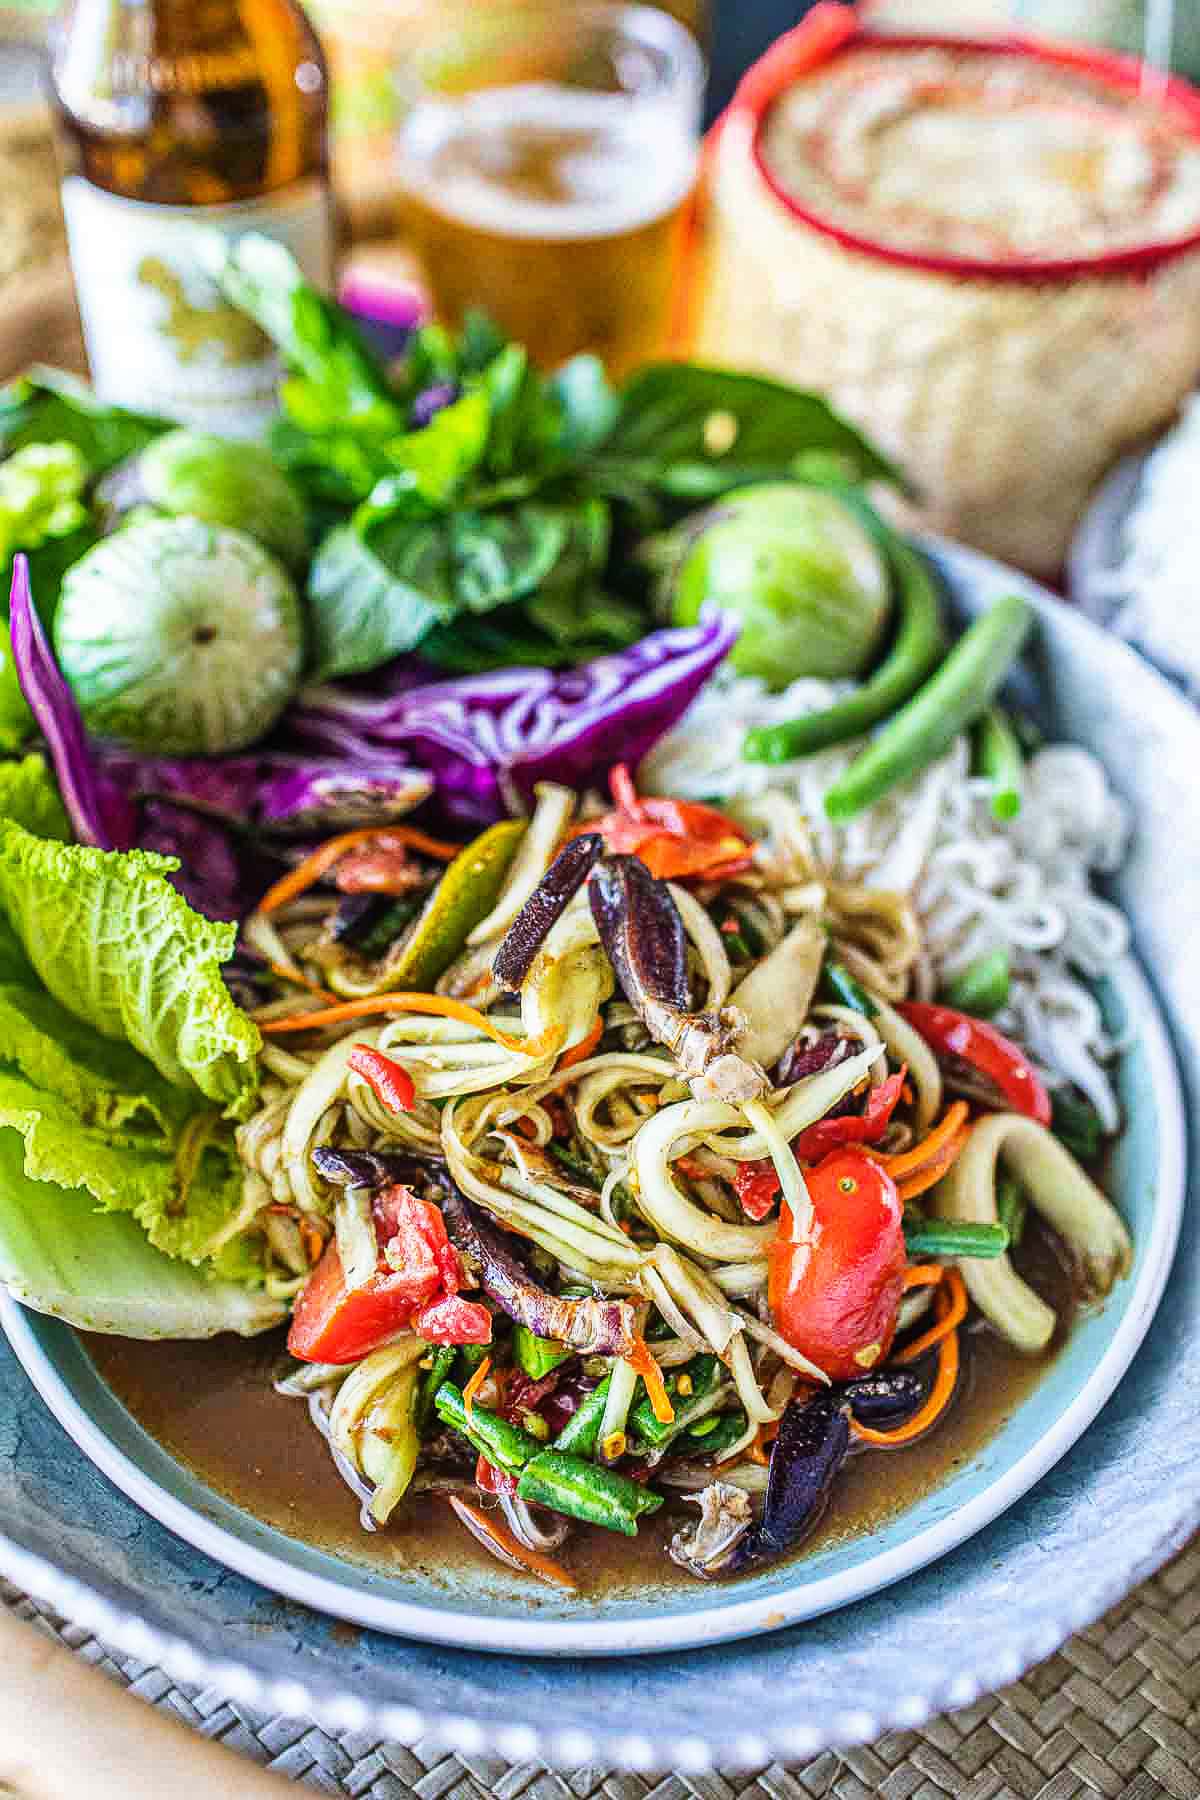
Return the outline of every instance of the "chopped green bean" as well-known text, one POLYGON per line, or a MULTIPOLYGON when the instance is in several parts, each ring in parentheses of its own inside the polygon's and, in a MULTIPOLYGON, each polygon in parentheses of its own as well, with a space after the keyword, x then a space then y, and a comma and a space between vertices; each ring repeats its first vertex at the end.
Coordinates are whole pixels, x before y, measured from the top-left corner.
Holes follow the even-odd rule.
POLYGON ((904 1221, 904 1237, 909 1258, 917 1259, 946 1257, 993 1258, 1005 1253, 1009 1244, 1008 1232, 1002 1225, 955 1220, 942 1220, 924 1217, 914 1218, 906 1213, 904 1221))
POLYGON ((426 1373, 419 1389, 414 1410, 414 1420, 419 1433, 424 1433, 432 1419, 436 1394, 450 1375, 457 1353, 457 1347, 453 1345, 440 1346, 434 1355, 431 1369, 426 1373))
POLYGON ((422 910, 428 897, 429 889, 423 888, 395 900, 355 946, 357 953, 366 960, 375 960, 383 956, 422 910))
POLYGON ((945 647, 935 580, 926 562, 894 533, 887 532, 886 545, 894 577, 899 620, 892 647, 873 675, 851 694, 829 707, 780 724, 750 730, 742 750, 747 761, 779 764, 861 736, 911 698, 935 664, 945 647))
POLYGON ((974 772, 990 781, 992 786, 991 809, 994 816, 1003 821, 1014 819, 1020 813, 1023 784, 1023 758, 1020 744, 1006 714, 998 707, 992 706, 981 716, 975 729, 974 772))
POLYGON ((458 1347, 458 1355, 466 1376, 474 1373, 490 1353, 490 1347, 486 1345, 467 1344, 458 1347))
POLYGON ((1019 1245, 1025 1228, 1028 1206, 1027 1196, 1020 1183, 1012 1175, 1002 1174, 997 1183, 997 1215, 999 1222, 1008 1232, 1009 1246, 1014 1248, 1019 1245))
POLYGON ((556 1450, 575 1453, 583 1457, 590 1457, 594 1454, 604 1413, 611 1377, 606 1375, 596 1388, 586 1396, 574 1414, 570 1417, 552 1446, 556 1450))
POLYGON ((925 684, 888 722, 825 795, 825 810, 831 821, 845 822, 876 803, 894 787, 923 770, 947 750, 957 735, 987 709, 1022 647, 1034 620, 1033 609, 1022 596, 1012 595, 998 601, 976 619, 925 684))
POLYGON ((989 1018, 1005 1005, 1010 991, 1011 967, 1007 949, 1002 945, 975 960, 944 986, 943 997, 951 1006, 977 1017, 989 1018))
POLYGON ((515 1327, 513 1335, 513 1347, 515 1358, 520 1367, 531 1380, 537 1381, 562 1364, 573 1353, 557 1340, 537 1336, 524 1325, 519 1323, 515 1327))
POLYGON ((679 1448, 685 1452, 709 1456, 719 1456, 746 1433, 749 1419, 743 1409, 735 1409, 729 1412, 708 1415, 686 1431, 679 1441, 679 1448))
MULTIPOLYGON (((674 1400, 678 1395, 679 1381, 684 1375, 691 1379, 692 1393, 684 1396, 689 1407, 694 1399, 700 1399, 712 1391, 720 1378, 721 1365, 716 1356, 704 1352, 696 1357, 676 1374, 667 1375, 664 1382, 668 1395, 674 1400)), ((629 1416, 629 1427, 641 1443, 657 1448, 671 1439, 681 1429, 675 1421, 658 1421, 643 1386, 639 1388, 641 1396, 632 1407, 629 1416)))
POLYGON ((657 1510, 663 1503, 663 1497, 623 1475, 599 1467, 581 1457, 552 1448, 542 1451, 522 1469, 518 1484, 518 1497, 592 1524, 630 1536, 636 1536, 639 1516, 657 1510))
POLYGON ((549 1151, 565 1170, 584 1185, 592 1187, 598 1192, 602 1184, 591 1164, 569 1147, 551 1141, 547 1147, 549 1151))
POLYGON ((515 1475, 544 1447, 536 1438, 487 1409, 476 1404, 468 1415, 462 1392, 450 1382, 442 1385, 435 1398, 435 1407, 442 1421, 468 1439, 472 1445, 493 1466, 515 1475))
POLYGON ((1090 1102, 1066 1089, 1058 1089, 1051 1096, 1052 1115, 1051 1128, 1054 1134, 1077 1159, 1085 1164, 1093 1163, 1100 1152, 1105 1134, 1100 1116, 1090 1102))
POLYGON ((837 1001, 868 1018, 874 1017, 878 1010, 875 1001, 843 965, 835 961, 826 961, 824 973, 826 985, 831 989, 837 1001))

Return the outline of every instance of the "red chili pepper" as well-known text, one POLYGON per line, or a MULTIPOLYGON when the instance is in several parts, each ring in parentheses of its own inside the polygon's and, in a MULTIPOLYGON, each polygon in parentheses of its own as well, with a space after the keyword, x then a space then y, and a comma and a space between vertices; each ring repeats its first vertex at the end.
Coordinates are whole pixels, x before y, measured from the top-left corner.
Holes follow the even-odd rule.
POLYGON ((723 878, 739 872, 751 864, 752 841, 740 826, 719 811, 703 804, 658 797, 638 797, 628 768, 623 764, 615 766, 609 779, 616 809, 597 821, 590 821, 584 829, 600 831, 610 852, 636 855, 654 875, 665 880, 694 877, 723 878))
MULTIPOLYGON (((966 1064, 995 1096, 994 1105, 1024 1113, 1046 1127, 1051 1123, 1051 1103, 1047 1092, 1022 1050, 989 1023, 942 1005, 911 1002, 900 1004, 897 1009, 941 1059, 957 1059, 966 1064)), ((982 1095, 972 1085, 969 1097, 978 1101, 982 1095)))
POLYGON ((415 1100, 415 1087, 411 1076, 400 1063, 376 1050, 360 1045, 351 1050, 347 1065, 365 1080, 387 1111, 395 1113, 411 1110, 415 1100))

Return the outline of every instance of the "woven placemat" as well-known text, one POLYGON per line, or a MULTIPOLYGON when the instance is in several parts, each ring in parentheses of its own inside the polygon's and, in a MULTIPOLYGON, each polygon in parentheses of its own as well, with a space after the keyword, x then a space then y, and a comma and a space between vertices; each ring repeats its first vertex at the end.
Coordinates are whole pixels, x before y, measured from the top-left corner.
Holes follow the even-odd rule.
POLYGON ((1060 1800, 1200 1800, 1200 1537, 1172 1563, 1023 1679, 965 1709, 940 1716, 919 1730, 898 1731, 860 1748, 787 1766, 775 1764, 733 1777, 639 1776, 590 1768, 559 1775, 536 1763, 510 1765, 495 1757, 454 1755, 424 1742, 411 1747, 375 1741, 369 1733, 329 1733, 302 1720, 268 1717, 230 1700, 216 1689, 175 1684, 160 1670, 109 1650, 88 1633, 0 1582, 0 1599, 132 1692, 255 1762, 325 1793, 374 1800, 712 1800, 1060 1800))

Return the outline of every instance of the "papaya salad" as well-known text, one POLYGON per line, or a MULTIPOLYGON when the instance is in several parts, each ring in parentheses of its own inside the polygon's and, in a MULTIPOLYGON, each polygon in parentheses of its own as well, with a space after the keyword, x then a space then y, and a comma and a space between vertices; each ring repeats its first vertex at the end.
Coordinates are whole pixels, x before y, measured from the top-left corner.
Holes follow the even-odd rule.
POLYGON ((818 396, 736 371, 653 364, 614 388, 594 357, 545 376, 484 320, 418 329, 397 365, 386 368, 277 244, 216 242, 214 279, 274 339, 287 369, 280 420, 260 445, 244 445, 115 407, 50 370, 0 392, 0 553, 12 566, 9 643, 0 639, 0 1282, 20 1301, 161 1361, 162 1342, 287 1332, 255 1391, 346 1500, 295 1402, 303 1402, 371 1531, 451 1516, 504 1564, 565 1590, 584 1581, 590 1530, 650 1538, 693 1577, 734 1575, 787 1555, 816 1524, 849 1457, 936 1463, 933 1433, 984 1406, 971 1375, 985 1341, 1036 1360, 1064 1339, 1070 1306, 1030 1277, 1048 1245, 1082 1301, 1099 1301, 1130 1266, 1130 1238, 1096 1178, 1121 1121, 1113 1035, 1095 987, 1127 950, 1128 928, 1091 880, 1121 862, 1128 823, 1099 763, 1080 748, 1045 743, 1001 695, 1034 619, 1024 598, 1003 598, 954 635, 934 567, 879 515, 868 486, 900 475, 818 396))
POLYGON ((407 829, 336 836, 265 893, 245 937, 287 981, 287 993, 254 1011, 264 1039, 262 1104, 238 1132, 246 1201, 230 1229, 262 1226, 295 1301, 281 1392, 302 1397, 372 1528, 390 1522, 410 1488, 434 1489, 499 1559, 565 1588, 577 1580, 555 1555, 578 1522, 634 1536, 640 1519, 671 1502, 699 1508, 670 1538, 670 1557, 697 1577, 751 1569, 787 1553, 814 1523, 847 1455, 916 1443, 955 1401, 963 1324, 974 1314, 1027 1354, 1045 1350, 1058 1321, 1008 1256, 1028 1201, 1045 1217, 1100 1295, 1126 1267, 1131 1246, 1114 1207, 1052 1130, 1052 1101, 1030 1058, 983 1016, 928 998, 921 920, 901 894, 827 876, 799 805, 770 788, 734 813, 637 790, 627 768, 615 768, 609 802, 543 782, 529 823, 501 822, 460 851, 407 829))

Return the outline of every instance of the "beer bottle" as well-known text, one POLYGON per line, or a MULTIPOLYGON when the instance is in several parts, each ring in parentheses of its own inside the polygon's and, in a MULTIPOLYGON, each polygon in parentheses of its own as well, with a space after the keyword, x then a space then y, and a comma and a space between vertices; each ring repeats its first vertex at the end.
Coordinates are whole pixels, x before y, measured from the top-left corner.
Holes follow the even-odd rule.
POLYGON ((224 299, 206 274, 201 234, 264 231, 288 244, 310 280, 325 288, 332 274, 332 220, 327 160, 327 75, 319 43, 300 6, 289 0, 69 0, 52 38, 50 80, 64 158, 63 201, 70 253, 93 380, 101 397, 225 432, 255 433, 273 410, 278 367, 266 338, 224 299))

